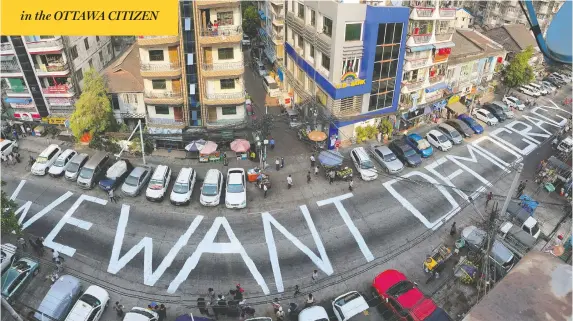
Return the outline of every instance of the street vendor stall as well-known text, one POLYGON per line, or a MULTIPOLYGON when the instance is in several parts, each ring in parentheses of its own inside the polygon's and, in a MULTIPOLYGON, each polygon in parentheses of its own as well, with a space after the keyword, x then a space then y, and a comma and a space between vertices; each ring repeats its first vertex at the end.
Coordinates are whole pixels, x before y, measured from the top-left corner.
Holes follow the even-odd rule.
POLYGON ((335 171, 335 179, 350 180, 352 177, 353 172, 352 168, 343 165, 344 157, 339 152, 331 150, 326 150, 321 152, 318 156, 318 160, 320 164, 323 168, 326 176, 328 178, 331 171, 335 171))
POLYGON ((202 139, 198 139, 200 140, 195 140, 185 146, 185 150, 188 152, 187 155, 188 158, 199 158, 200 151, 201 151, 207 142, 202 139))
POLYGON ((250 148, 250 144, 247 140, 243 139, 235 139, 230 145, 231 150, 235 152, 236 154, 237 159, 246 160, 248 159, 248 156, 250 148))
POLYGON ((443 244, 434 249, 430 255, 426 259, 423 264, 423 268, 426 273, 431 274, 430 278, 437 277, 440 270, 443 264, 452 256, 452 252, 450 248, 443 244))
POLYGON ((219 151, 217 151, 218 145, 215 143, 211 141, 207 141, 203 148, 200 150, 199 155, 199 162, 213 162, 218 161, 221 159, 221 155, 219 151))
POLYGON ((326 144, 327 134, 321 131, 311 131, 309 127, 305 128, 299 128, 297 133, 298 139, 304 142, 311 144, 314 150, 323 150, 326 148, 326 144))

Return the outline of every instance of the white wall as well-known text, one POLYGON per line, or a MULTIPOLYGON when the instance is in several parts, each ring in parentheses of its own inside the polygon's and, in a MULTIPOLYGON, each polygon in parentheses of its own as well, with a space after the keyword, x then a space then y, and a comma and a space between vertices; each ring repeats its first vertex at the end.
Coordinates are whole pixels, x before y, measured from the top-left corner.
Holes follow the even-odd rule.
POLYGON ((164 92, 168 92, 172 91, 172 80, 168 79, 166 81, 166 88, 165 90, 153 89, 152 80, 150 79, 144 79, 143 78, 145 91, 150 91, 159 93, 164 92))
MULTIPOLYGON (((75 47, 78 54, 77 58, 73 59, 74 71, 81 69, 84 75, 90 67, 89 64, 90 59, 91 59, 93 67, 96 71, 101 72, 114 57, 113 46, 112 48, 111 37, 107 36, 98 36, 99 42, 96 38, 96 36, 76 36, 67 38, 69 50, 73 47, 75 47), (89 49, 85 48, 84 38, 88 40, 89 49), (101 59, 99 54, 101 51, 103 60, 101 59)), ((83 79, 80 83, 80 87, 83 88, 83 79)))
POLYGON ((174 114, 173 107, 171 106, 167 107, 169 108, 169 114, 156 114, 155 110, 155 106, 149 105, 147 105, 147 111, 149 118, 157 118, 170 119, 174 119, 174 114))
POLYGON ((223 115, 222 112, 222 107, 218 107, 216 108, 217 112, 217 120, 226 120, 239 119, 243 119, 245 116, 245 106, 243 105, 240 105, 236 106, 236 112, 238 112, 234 115, 223 115))
POLYGON ((460 9, 456 11, 455 26, 457 28, 468 28, 473 22, 473 16, 467 13, 465 10, 460 9))
POLYGON ((227 46, 229 45, 225 46, 212 47, 213 63, 228 63, 239 62, 243 61, 243 54, 239 45, 235 46, 227 46), (232 48, 233 50, 233 59, 219 59, 218 49, 222 49, 225 48, 232 48))
POLYGON ((140 60, 141 64, 162 64, 169 63, 169 55, 168 48, 166 47, 157 47, 155 48, 139 48, 140 60), (162 50, 164 59, 163 61, 150 61, 149 58, 149 50, 162 50))
MULTIPOLYGON (((132 113, 145 114, 146 110, 143 93, 117 93, 119 105, 119 112, 126 113, 132 113)), ((118 110, 113 110, 116 111, 118 110)))
POLYGON ((205 79, 206 87, 206 92, 209 93, 231 93, 240 92, 244 91, 244 87, 243 83, 242 78, 239 78, 239 81, 235 81, 235 88, 233 89, 221 89, 220 83, 220 79, 205 79))

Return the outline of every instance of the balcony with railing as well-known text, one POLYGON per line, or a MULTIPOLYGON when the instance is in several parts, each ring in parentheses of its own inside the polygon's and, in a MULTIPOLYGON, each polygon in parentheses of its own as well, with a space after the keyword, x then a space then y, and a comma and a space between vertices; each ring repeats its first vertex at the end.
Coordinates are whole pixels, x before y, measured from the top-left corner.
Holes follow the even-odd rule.
POLYGON ((4 42, 0 44, 0 51, 4 53, 6 53, 13 52, 13 48, 11 43, 9 42, 4 42))
POLYGON ((455 18, 456 12, 456 8, 450 7, 440 7, 439 10, 439 14, 440 18, 455 18))
POLYGON ((431 33, 428 33, 424 34, 411 34, 410 37, 412 39, 410 42, 417 45, 421 44, 425 44, 429 43, 432 37, 432 35, 431 33))
POLYGON ((9 74, 21 74, 21 70, 20 67, 16 61, 12 60, 13 61, 1 61, 0 64, 0 71, 2 72, 3 76, 9 76, 9 74))
POLYGON ((455 32, 455 28, 453 27, 448 27, 446 28, 441 28, 437 30, 436 29, 435 40, 436 42, 451 41, 454 33, 455 32))
POLYGON ((226 76, 235 77, 239 76, 243 74, 245 65, 243 60, 239 60, 241 61, 229 62, 205 63, 201 65, 203 71, 202 75, 205 77, 219 77, 226 76))
POLYGON ((170 35, 168 36, 138 36, 137 42, 139 46, 146 47, 152 46, 167 45, 175 45, 179 44, 179 36, 177 35, 170 35))
POLYGON ((402 83, 402 87, 404 91, 405 92, 409 92, 421 89, 425 84, 426 83, 424 79, 420 79, 422 80, 417 80, 403 81, 402 83))
POLYGON ((26 42, 26 47, 28 48, 28 52, 31 53, 47 52, 54 51, 59 51, 63 49, 63 43, 61 37, 56 37, 51 39, 32 42, 26 42))
POLYGON ((430 84, 434 84, 438 82, 443 81, 445 77, 443 74, 439 74, 441 75, 436 75, 429 77, 429 80, 430 84))
POLYGON ((272 22, 274 25, 279 26, 284 26, 284 20, 285 22, 284 15, 276 14, 278 15, 273 15, 272 22))
POLYGON ((144 103, 149 104, 155 105, 156 104, 177 105, 181 105, 184 101, 183 96, 181 92, 163 91, 145 91, 144 96, 144 103))
POLYGON ((217 27, 212 27, 205 29, 199 30, 200 45, 209 45, 221 43, 239 43, 242 39, 243 35, 243 31, 241 26, 221 26, 217 27))
POLYGON ((234 7, 239 5, 240 1, 234 0, 196 0, 197 7, 202 8, 217 8, 230 7, 234 7))
POLYGON ((75 93, 73 89, 73 86, 67 84, 63 84, 61 85, 57 85, 51 86, 44 88, 42 88, 42 91, 46 97, 73 97, 75 93))
POLYGON ((270 0, 271 4, 279 6, 284 6, 285 0, 270 0))
POLYGON ((140 73, 142 77, 147 78, 156 78, 169 79, 180 78, 182 73, 181 69, 181 65, 178 63, 142 63, 140 66, 140 73))
POLYGON ((210 129, 220 129, 227 128, 240 129, 246 127, 247 123, 247 121, 246 117, 241 117, 243 118, 231 119, 207 119, 205 123, 206 127, 210 129))
POLYGON ((186 123, 183 119, 165 118, 147 118, 146 122, 149 126, 153 127, 170 128, 182 128, 186 127, 186 123))
POLYGON ((405 59, 404 70, 406 71, 413 70, 425 67, 429 65, 429 61, 427 56, 425 57, 412 57, 410 58, 406 57, 405 59))
POLYGON ((52 61, 47 64, 35 64, 34 67, 38 76, 56 76, 61 75, 61 76, 69 74, 69 68, 67 64, 62 60, 52 61))
POLYGON ((7 96, 12 97, 28 97, 30 94, 29 89, 25 87, 21 86, 14 86, 11 88, 6 88, 5 91, 7 96))
POLYGON ((409 2, 410 7, 412 8, 410 16, 411 19, 418 20, 428 19, 433 17, 436 7, 436 3, 433 1, 424 0, 420 1, 419 0, 415 0, 409 2))
POLYGON ((216 93, 211 93, 207 92, 204 96, 204 103, 210 105, 235 105, 244 104, 246 95, 244 91, 238 91, 240 92, 216 93))

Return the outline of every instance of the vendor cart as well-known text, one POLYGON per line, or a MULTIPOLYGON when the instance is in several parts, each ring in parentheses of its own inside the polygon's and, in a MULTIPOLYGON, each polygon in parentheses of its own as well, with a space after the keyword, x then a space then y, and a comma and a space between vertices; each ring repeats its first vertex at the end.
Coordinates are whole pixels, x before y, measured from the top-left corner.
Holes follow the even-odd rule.
POLYGON ((258 177, 256 182, 256 186, 261 189, 263 189, 263 186, 266 186, 268 190, 269 189, 271 188, 271 184, 270 175, 266 173, 263 173, 261 172, 258 177))
POLYGON ((323 167, 326 178, 328 179, 331 171, 335 171, 335 179, 338 179, 347 181, 351 179, 354 171, 350 167, 343 165, 344 157, 339 152, 332 150, 326 150, 321 152, 318 156, 318 160, 322 168, 323 167))
POLYGON ((427 273, 431 273, 432 275, 437 277, 438 272, 442 265, 452 256, 452 252, 450 248, 443 244, 434 249, 430 255, 426 259, 423 264, 424 271, 427 273))

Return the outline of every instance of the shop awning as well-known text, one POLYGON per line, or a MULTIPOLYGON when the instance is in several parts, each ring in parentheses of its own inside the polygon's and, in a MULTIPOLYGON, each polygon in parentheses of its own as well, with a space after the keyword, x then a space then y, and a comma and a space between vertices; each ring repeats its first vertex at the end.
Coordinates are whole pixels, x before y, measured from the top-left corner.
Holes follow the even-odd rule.
POLYGON ((15 98, 7 97, 9 98, 5 98, 5 102, 9 103, 24 104, 28 104, 32 102, 32 99, 30 98, 15 98))
POLYGON ((466 106, 459 102, 455 102, 447 104, 447 108, 453 111, 458 114, 462 114, 467 112, 467 110, 466 106))
POLYGON ((409 52, 418 52, 423 51, 430 50, 434 48, 434 45, 424 45, 420 46, 408 47, 407 50, 409 52))
POLYGON ((436 91, 442 89, 447 88, 447 84, 444 82, 442 82, 435 85, 429 87, 425 89, 425 92, 428 93, 436 91))
POLYGON ((453 42, 444 42, 446 43, 441 43, 435 44, 432 46, 436 49, 450 48, 455 46, 455 43, 453 42))

